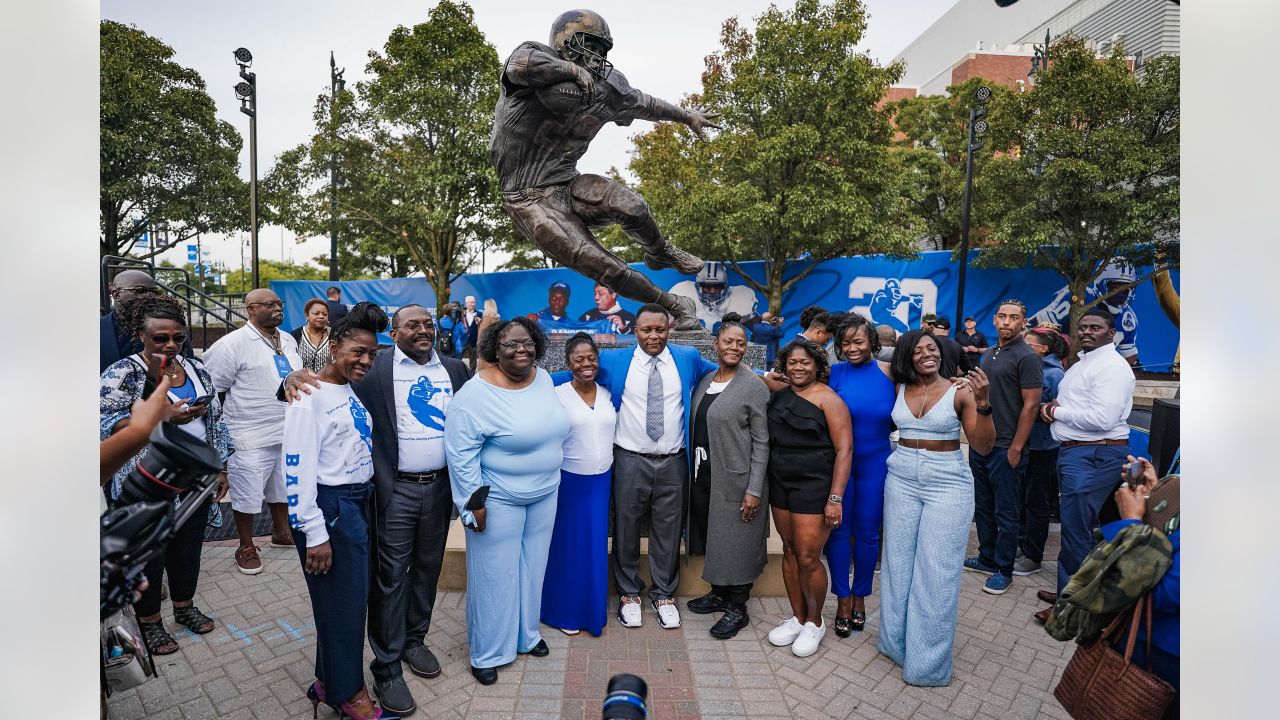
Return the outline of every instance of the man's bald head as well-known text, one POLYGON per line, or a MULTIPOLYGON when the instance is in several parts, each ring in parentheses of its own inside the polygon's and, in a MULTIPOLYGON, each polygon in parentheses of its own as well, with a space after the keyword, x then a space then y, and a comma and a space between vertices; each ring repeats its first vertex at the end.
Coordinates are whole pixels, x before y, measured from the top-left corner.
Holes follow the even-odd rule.
POLYGON ((116 312, 120 312, 123 305, 140 294, 158 294, 160 291, 154 278, 143 270, 129 269, 118 273, 111 282, 110 293, 115 303, 116 312))
POLYGON ((246 312, 253 325, 264 330, 275 330, 283 321, 283 304, 275 292, 266 288, 259 288, 246 293, 245 302, 246 312))
POLYGON ((876 326, 876 331, 882 347, 893 347, 896 343, 897 332, 891 326, 884 324, 876 326))

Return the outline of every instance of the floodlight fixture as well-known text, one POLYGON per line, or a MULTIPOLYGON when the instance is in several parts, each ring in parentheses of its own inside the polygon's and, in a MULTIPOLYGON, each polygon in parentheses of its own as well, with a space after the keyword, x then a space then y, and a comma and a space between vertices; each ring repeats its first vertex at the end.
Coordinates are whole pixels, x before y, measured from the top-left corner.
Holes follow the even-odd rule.
POLYGON ((252 53, 246 48, 240 47, 235 50, 233 54, 237 63, 243 67, 249 67, 252 65, 253 59, 252 53))

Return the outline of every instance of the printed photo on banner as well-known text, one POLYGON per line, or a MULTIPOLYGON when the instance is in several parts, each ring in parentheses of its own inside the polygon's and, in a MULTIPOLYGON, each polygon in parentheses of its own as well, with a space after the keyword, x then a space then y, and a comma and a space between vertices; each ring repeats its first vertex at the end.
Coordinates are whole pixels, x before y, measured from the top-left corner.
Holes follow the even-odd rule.
POLYGON ((574 320, 568 314, 567 308, 570 300, 571 292, 569 284, 561 279, 551 283, 548 289, 547 306, 540 311, 526 314, 529 319, 538 323, 546 333, 574 333, 581 331, 597 334, 612 334, 622 332, 621 327, 622 317, 610 316, 603 319, 594 319, 574 320))
POLYGON ((730 285, 729 268, 726 263, 715 261, 705 262, 693 281, 685 280, 677 283, 668 290, 673 294, 695 299, 698 320, 707 330, 714 333, 724 315, 733 311, 743 317, 745 325, 749 326, 758 321, 758 299, 755 291, 743 284, 730 285))

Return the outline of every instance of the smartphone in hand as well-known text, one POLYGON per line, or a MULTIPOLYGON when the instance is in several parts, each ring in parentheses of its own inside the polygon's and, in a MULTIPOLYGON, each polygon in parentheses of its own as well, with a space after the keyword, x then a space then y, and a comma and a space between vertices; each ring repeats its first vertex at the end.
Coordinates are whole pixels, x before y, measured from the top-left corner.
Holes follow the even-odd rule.
POLYGON ((195 408, 204 406, 210 403, 214 396, 212 393, 197 397, 188 403, 188 408, 195 408))

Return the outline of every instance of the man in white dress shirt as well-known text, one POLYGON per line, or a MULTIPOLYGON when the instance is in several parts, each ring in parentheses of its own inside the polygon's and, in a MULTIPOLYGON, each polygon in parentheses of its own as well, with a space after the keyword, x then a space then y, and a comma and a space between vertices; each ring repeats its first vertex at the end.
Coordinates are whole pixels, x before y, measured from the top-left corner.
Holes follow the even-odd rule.
POLYGON ((1058 464, 1060 491, 1061 547, 1058 563, 1058 587, 1060 591, 1094 545, 1093 531, 1099 524, 1099 511, 1120 483, 1120 473, 1129 451, 1129 418, 1136 378, 1128 362, 1119 354, 1113 342, 1116 331, 1114 317, 1102 308, 1085 311, 1078 324, 1079 360, 1067 370, 1059 385, 1057 399, 1041 406, 1041 416, 1050 426, 1053 437, 1061 443, 1058 464))
POLYGON ((247 324, 216 341, 204 354, 203 360, 223 404, 224 418, 236 450, 227 461, 230 495, 240 546, 234 555, 240 572, 251 575, 262 572, 262 563, 253 540, 252 521, 266 499, 273 521, 272 547, 294 547, 288 521, 281 450, 285 405, 277 401, 276 394, 282 379, 292 371, 303 368, 294 337, 278 329, 283 320, 283 301, 270 289, 255 289, 246 295, 247 324))

